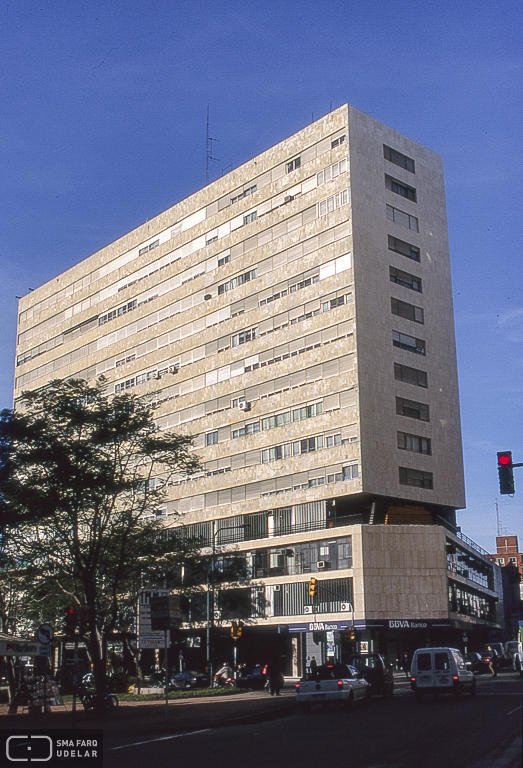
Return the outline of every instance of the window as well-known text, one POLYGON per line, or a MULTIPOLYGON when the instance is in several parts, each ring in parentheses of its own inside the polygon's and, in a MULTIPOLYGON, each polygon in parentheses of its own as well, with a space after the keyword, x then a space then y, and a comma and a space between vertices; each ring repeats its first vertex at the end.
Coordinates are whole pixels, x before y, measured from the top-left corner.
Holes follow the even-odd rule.
POLYGON ((242 274, 235 277, 226 283, 218 286, 218 296, 257 277, 257 269, 252 270, 242 274))
POLYGON ((134 310, 137 306, 137 300, 135 299, 123 305, 118 308, 107 313, 103 315, 98 318, 98 324, 101 325, 113 320, 123 315, 130 311, 134 310))
POLYGON ((232 337, 231 342, 233 347, 246 343, 257 338, 257 327, 242 331, 232 337))
POLYGON ((206 245, 212 244, 218 240, 218 235, 216 235, 206 240, 206 245))
POLYGON ((415 165, 414 160, 395 150, 383 144, 384 156, 385 159, 410 172, 415 174, 415 165))
POLYGON ((116 367, 118 367, 134 360, 135 360, 135 354, 133 354, 126 357, 116 361, 115 366, 116 367))
POLYGON ((432 490, 433 488, 433 473, 421 471, 409 468, 399 467, 399 484, 432 490))
POLYGON ((243 216, 243 224, 246 225, 256 220, 257 218, 257 210, 243 216))
POLYGON ((321 171, 317 175, 317 187, 339 176, 347 171, 347 159, 343 158, 338 162, 328 167, 321 171))
POLYGON ((218 260, 218 267, 225 265, 225 264, 230 262, 230 254, 227 255, 219 259, 218 260))
POLYGON ((424 314, 423 309, 391 297, 391 308, 392 314, 408 319, 421 324, 424 324, 424 314))
POLYGON ((348 190, 342 190, 341 192, 320 202, 319 205, 319 215, 322 216, 335 210, 342 206, 348 204, 348 190))
POLYGON ((301 165, 301 157, 298 157, 286 163, 286 172, 289 173, 296 169, 298 169, 301 165))
POLYGON ((218 431, 214 431, 205 435, 205 445, 208 446, 214 445, 218 443, 218 431))
POLYGON ((241 193, 232 198, 231 199, 231 203, 233 204, 242 199, 252 194, 257 190, 257 187, 258 186, 254 185, 248 188, 247 188, 241 193))
POLYGON ((420 262, 420 249, 413 245, 392 236, 388 235, 388 246, 389 250, 399 253, 415 261, 420 262))
POLYGON ((392 177, 386 174, 385 175, 385 185, 387 189, 401 196, 414 202, 417 202, 416 189, 411 187, 392 177))
POLYGON ((395 346, 424 356, 426 353, 425 341, 421 339, 415 338, 405 334, 393 331, 393 346, 395 346))
POLYGON ((396 397, 396 414, 429 422, 429 405, 415 401, 411 401, 407 399, 399 397, 396 397))
POLYGON ((421 293, 422 291, 422 279, 391 266, 389 268, 390 280, 395 283, 421 293))
POLYGON ((310 418, 319 415, 323 414, 323 403, 319 402, 320 403, 313 404, 306 406, 302 406, 301 408, 293 410, 293 421, 295 422, 301 420, 310 418))
POLYGON ((408 214, 407 213, 387 204, 386 209, 387 219, 401 226, 414 231, 419 232, 419 222, 417 218, 408 214))
POLYGON ((346 135, 342 135, 331 142, 331 148, 334 148, 340 145, 345 142, 346 138, 346 135))
POLYGON ((248 424, 243 427, 237 430, 232 430, 232 439, 236 439, 248 435, 258 433, 260 430, 260 421, 248 424))
POLYGON ((426 388, 428 387, 428 380, 427 373, 418 369, 412 368, 398 363, 394 363, 394 378, 400 381, 418 386, 426 388))
POLYGON ((422 437, 401 432, 397 432, 397 445, 399 449, 427 455, 431 455, 431 439, 422 437))
POLYGON ((153 249, 159 246, 159 238, 152 243, 140 249, 139 250, 139 256, 140 256, 153 249))
POLYGON ((358 466, 357 464, 349 466, 342 468, 343 480, 347 480, 354 479, 359 477, 358 466))

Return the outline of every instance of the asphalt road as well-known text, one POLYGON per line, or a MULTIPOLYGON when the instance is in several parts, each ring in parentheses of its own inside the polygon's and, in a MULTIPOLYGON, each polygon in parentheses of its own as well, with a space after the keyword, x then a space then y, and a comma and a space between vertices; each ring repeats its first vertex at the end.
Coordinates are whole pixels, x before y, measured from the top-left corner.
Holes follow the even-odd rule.
POLYGON ((246 765, 250 768, 317 768, 330 765, 365 768, 520 768, 523 703, 523 682, 516 673, 508 672, 496 678, 478 676, 478 697, 454 701, 452 697, 427 698, 417 705, 406 681, 396 681, 396 694, 393 701, 377 699, 351 710, 314 708, 309 715, 296 710, 278 720, 250 725, 193 730, 189 733, 165 734, 155 737, 150 734, 115 734, 106 738, 104 765, 109 768, 149 765, 159 768, 179 766, 195 768, 210 764, 215 768, 246 765))

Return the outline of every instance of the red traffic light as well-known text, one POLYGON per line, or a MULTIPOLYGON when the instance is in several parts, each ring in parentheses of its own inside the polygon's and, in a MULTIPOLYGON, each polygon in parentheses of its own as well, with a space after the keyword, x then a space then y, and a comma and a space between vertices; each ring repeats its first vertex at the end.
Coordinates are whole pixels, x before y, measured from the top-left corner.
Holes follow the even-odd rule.
POLYGON ((499 464, 504 466, 511 465, 512 463, 512 456, 511 452, 505 452, 503 453, 498 453, 498 462, 499 464))

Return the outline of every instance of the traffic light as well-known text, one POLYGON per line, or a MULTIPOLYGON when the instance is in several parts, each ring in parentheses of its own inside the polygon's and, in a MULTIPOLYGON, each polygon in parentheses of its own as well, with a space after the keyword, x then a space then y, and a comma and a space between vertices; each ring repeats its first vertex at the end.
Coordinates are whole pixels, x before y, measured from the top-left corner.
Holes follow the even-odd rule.
POLYGON ((89 607, 86 605, 81 605, 79 613, 79 631, 80 635, 84 635, 85 633, 89 631, 89 607))
POLYGON ((236 639, 237 637, 237 632, 238 628, 237 626, 237 622, 233 621, 231 625, 231 635, 233 639, 236 639))
POLYGON ((513 470, 512 453, 509 451, 497 452, 498 469, 500 492, 501 495, 514 495, 515 490, 513 470))
POLYGON ((65 610, 65 630, 66 634, 70 637, 74 637, 76 633, 76 629, 78 625, 78 617, 75 609, 71 607, 67 607, 65 610))
POLYGON ((315 597, 317 585, 316 582, 316 578, 312 577, 311 579, 310 577, 309 588, 309 596, 313 598, 315 597))
POLYGON ((239 620, 237 627, 237 629, 236 634, 238 638, 240 638, 242 634, 243 623, 240 621, 239 620))

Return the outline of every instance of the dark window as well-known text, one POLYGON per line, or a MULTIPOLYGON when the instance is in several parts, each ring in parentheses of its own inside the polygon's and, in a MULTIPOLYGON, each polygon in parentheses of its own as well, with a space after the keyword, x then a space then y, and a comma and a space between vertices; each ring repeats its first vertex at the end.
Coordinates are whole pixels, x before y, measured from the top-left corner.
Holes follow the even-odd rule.
POLYGON ((412 368, 398 363, 394 363, 394 375, 395 379, 407 383, 426 388, 428 387, 428 380, 427 373, 418 369, 412 368))
POLYGON ((408 468, 399 467, 399 480, 400 484, 421 488, 432 490, 433 488, 433 474, 429 472, 425 472, 408 468))
POLYGON ((384 152, 384 158, 389 161, 406 170, 412 173, 415 173, 415 165, 414 160, 395 150, 391 148, 386 145, 383 146, 384 152))
POLYGON ((423 355, 426 355, 426 350, 425 341, 399 332, 393 331, 393 345, 400 348, 423 355))
POLYGON ((331 142, 331 148, 334 148, 345 142, 346 137, 347 136, 343 135, 342 136, 336 139, 331 142))
POLYGON ((397 445, 400 449, 427 455, 431 455, 431 440, 425 437, 408 434, 409 433, 397 432, 397 445))
POLYGON ((286 172, 289 173, 294 170, 299 168, 301 165, 301 157, 298 157, 293 160, 286 163, 286 172))
POLYGON ((205 436, 205 442, 206 446, 208 446, 213 445, 218 443, 218 431, 213 431, 215 432, 207 433, 205 436))
POLYGON ((219 259, 218 260, 218 266, 222 266, 230 262, 230 254, 227 255, 219 259))
POLYGON ((401 254, 420 263, 420 249, 413 245, 392 236, 388 235, 388 249, 401 254))
POLYGON ((422 279, 409 273, 407 273, 394 267, 389 266, 390 280, 395 283, 416 291, 422 293, 422 279))
POLYGON ((417 663, 418 671, 431 671, 431 653, 422 653, 417 655, 417 663))
POLYGON ((415 401, 411 401, 407 399, 399 397, 396 397, 396 414, 429 422, 429 405, 415 401))
POLYGON ((385 185, 387 189, 401 196, 414 202, 417 202, 417 196, 415 188, 413 188, 390 176, 386 174, 385 177, 385 185))
POLYGON ((392 314, 408 319, 421 324, 424 324, 424 316, 423 309, 399 300, 392 298, 391 301, 391 308, 392 314))

